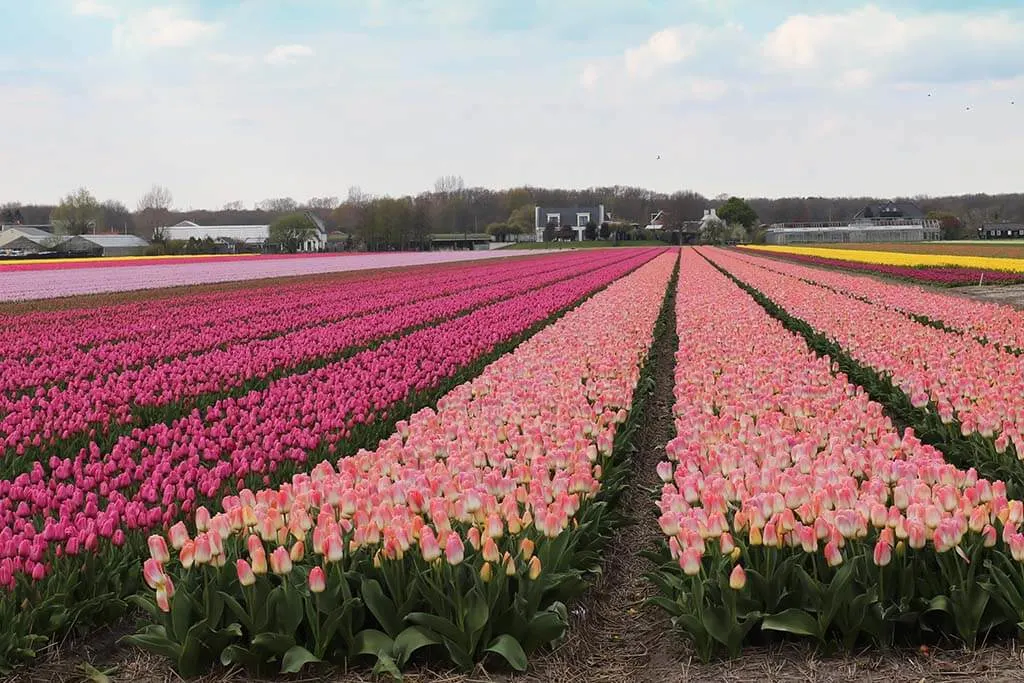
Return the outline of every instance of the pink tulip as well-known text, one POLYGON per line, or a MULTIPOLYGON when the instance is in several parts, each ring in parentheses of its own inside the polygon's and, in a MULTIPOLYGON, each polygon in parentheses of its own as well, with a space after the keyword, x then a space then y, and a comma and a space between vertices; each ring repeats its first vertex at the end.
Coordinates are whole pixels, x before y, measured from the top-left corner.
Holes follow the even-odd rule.
POLYGON ((256 576, 251 565, 244 559, 238 559, 236 562, 236 569, 238 580, 241 585, 246 587, 254 585, 256 581, 256 576))
POLYGON ((309 588, 312 593, 323 593, 326 589, 326 576, 324 570, 319 566, 315 566, 310 571, 308 578, 309 588))
POLYGON ((746 573, 741 565, 737 564, 730 574, 729 583, 730 588, 738 591, 743 589, 746 584, 746 573))
POLYGON ((146 583, 150 588, 155 590, 165 584, 167 578, 164 572, 162 565, 155 559, 151 557, 146 560, 143 565, 143 576, 146 583))
POLYGON ((166 542, 162 536, 158 535, 150 535, 147 541, 151 558, 160 564, 164 564, 170 561, 170 557, 166 542))
POLYGON ((446 560, 449 564, 454 566, 460 564, 464 558, 464 546, 462 541, 459 537, 457 533, 450 533, 447 538, 445 546, 445 554, 446 560))
POLYGON ((275 574, 282 575, 291 573, 293 565, 287 549, 279 546, 272 551, 269 557, 269 563, 271 571, 275 574))
POLYGON ((883 541, 879 541, 874 545, 873 558, 874 564, 880 567, 888 566, 892 559, 892 547, 890 544, 883 541))

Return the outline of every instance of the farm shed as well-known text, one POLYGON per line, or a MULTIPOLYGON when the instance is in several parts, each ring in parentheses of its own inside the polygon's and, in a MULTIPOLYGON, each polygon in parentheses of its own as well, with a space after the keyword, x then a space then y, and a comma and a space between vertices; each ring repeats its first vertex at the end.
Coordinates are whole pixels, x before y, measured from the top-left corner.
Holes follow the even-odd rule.
MULTIPOLYGON (((268 244, 270 237, 270 224, 234 225, 200 225, 188 220, 184 220, 172 226, 164 227, 160 229, 166 239, 187 241, 191 239, 202 240, 207 239, 223 242, 229 241, 253 247, 263 248, 268 244)), ((323 250, 327 242, 327 234, 323 221, 311 212, 306 212, 306 216, 315 224, 316 231, 312 238, 302 245, 299 251, 314 252, 323 250)))
POLYGON ((430 250, 437 251, 468 250, 488 250, 493 237, 489 234, 475 233, 453 233, 449 234, 429 234, 430 250))
POLYGON ((52 250, 67 238, 63 236, 58 236, 37 227, 19 226, 13 226, 0 231, 0 249, 9 250, 16 250, 27 253, 35 253, 52 250))
POLYGON ((907 202, 899 203, 890 202, 867 206, 847 221, 823 221, 773 224, 766 231, 765 243, 778 245, 791 244, 889 242, 913 242, 941 240, 941 229, 939 220, 926 218, 922 211, 912 203, 907 202))
POLYGON ((101 256, 135 256, 144 255, 149 243, 145 240, 135 235, 112 234, 104 235, 93 235, 89 234, 72 237, 60 245, 60 250, 75 254, 85 254, 101 256))

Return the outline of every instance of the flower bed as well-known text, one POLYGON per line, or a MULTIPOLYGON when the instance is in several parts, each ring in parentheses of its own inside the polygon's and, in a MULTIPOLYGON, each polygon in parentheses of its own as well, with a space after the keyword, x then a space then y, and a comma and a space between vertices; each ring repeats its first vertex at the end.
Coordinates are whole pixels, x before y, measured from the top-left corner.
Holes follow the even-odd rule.
POLYGON ((194 355, 230 344, 279 336, 297 330, 327 324, 427 298, 449 295, 479 286, 573 268, 588 262, 581 258, 559 258, 550 256, 506 262, 418 269, 410 272, 393 272, 327 282, 250 288, 245 290, 159 298, 111 306, 0 316, 0 341, 5 355, 0 360, 0 394, 100 376, 156 362, 194 355))
POLYGON ((120 596, 133 592, 134 564, 144 550, 141 532, 170 525, 193 512, 199 504, 245 486, 257 488, 309 467, 336 452, 349 453, 390 433, 393 422, 434 399, 437 391, 476 374, 490 355, 503 353, 554 315, 656 256, 660 250, 647 250, 605 268, 545 287, 383 344, 317 370, 280 379, 263 391, 217 402, 202 415, 197 411, 172 423, 134 429, 106 452, 93 443, 73 457, 49 459, 47 473, 40 462, 13 480, 0 481, 0 581, 10 594, 0 597, 0 617, 16 622, 8 650, 0 639, 0 662, 22 644, 27 633, 47 633, 106 609, 114 611, 120 596), (17 606, 27 598, 36 609, 24 611, 17 606))
POLYGON ((666 448, 667 459, 658 467, 662 480, 660 525, 665 536, 664 563, 653 577, 663 593, 656 600, 693 641, 702 658, 723 650, 735 655, 745 643, 783 633, 846 646, 931 642, 938 637, 958 637, 971 646, 981 637, 1014 632, 1024 616, 1024 535, 1017 530, 1024 519, 1023 503, 1007 499, 1004 485, 947 464, 939 451, 920 442, 909 429, 900 437, 880 406, 833 368, 830 359, 814 355, 802 340, 693 252, 687 252, 681 265, 677 305, 678 351, 674 410, 677 435, 666 448))
POLYGON ((931 254, 913 254, 885 251, 853 250, 790 246, 759 246, 744 246, 743 249, 813 264, 872 273, 931 284, 952 286, 978 284, 983 276, 985 282, 1000 284, 1024 282, 1024 259, 931 254))
POLYGON ((561 637, 568 623, 563 601, 582 589, 585 572, 597 563, 596 547, 607 530, 606 494, 621 482, 610 474, 616 467, 615 444, 621 440, 675 259, 667 254, 613 285, 484 370, 479 378, 456 388, 431 408, 417 412, 376 448, 339 461, 335 469, 325 463, 281 488, 227 497, 218 515, 197 514, 195 531, 177 525, 168 535, 173 559, 162 536, 152 537, 144 574, 156 597, 147 606, 157 623, 134 638, 135 643, 171 657, 182 673, 192 673, 216 661, 240 664, 253 671, 296 671, 310 662, 373 658, 377 671, 399 672, 418 649, 428 648, 465 670, 487 655, 499 657, 516 669, 525 669, 529 652, 561 637))
POLYGON ((108 292, 118 292, 188 285, 298 276, 325 273, 427 265, 452 262, 489 260, 526 255, 538 255, 536 250, 502 249, 488 252, 418 252, 299 255, 286 258, 249 257, 222 259, 215 263, 208 259, 190 259, 183 263, 171 259, 147 262, 144 266, 130 260, 100 259, 70 263, 35 263, 1 264, 0 301, 23 301, 108 292))
POLYGON ((818 284, 869 302, 879 304, 919 319, 970 335, 980 340, 1003 344, 1018 352, 1024 348, 1024 314, 1011 306, 944 294, 927 289, 887 283, 878 280, 756 257, 747 257, 747 262, 770 270, 818 284))
POLYGON ((1014 486, 1014 491, 1024 493, 1024 439, 1020 433, 1024 415, 1019 405, 1024 390, 1024 376, 1018 371, 1020 359, 996 346, 983 344, 973 338, 918 323, 891 309, 855 299, 757 267, 720 250, 710 250, 709 256, 740 280, 759 291, 785 314, 808 326, 808 333, 821 336, 817 343, 836 358, 849 357, 862 372, 858 380, 880 400, 892 406, 922 437, 942 444, 948 457, 955 459, 957 465, 977 467, 986 476, 1003 479, 1014 486))
MULTIPOLYGON (((75 382, 13 399, 0 398, 0 441, 6 445, 4 456, 13 452, 20 455, 34 446, 33 460, 41 454, 67 455, 69 438, 118 424, 141 423, 172 419, 183 412, 176 404, 198 397, 254 388, 252 381, 322 365, 349 350, 417 326, 440 321, 494 300, 517 295, 553 282, 592 271, 596 266, 578 261, 564 269, 536 274, 521 273, 514 281, 483 282, 477 287, 445 296, 431 297, 429 291, 406 293, 413 303, 399 304, 404 295, 396 292, 390 308, 358 317, 346 318, 328 325, 307 327, 282 336, 241 343, 195 355, 75 382), (59 450, 40 448, 60 443, 59 450)), ((606 267, 616 269, 616 263, 624 260, 621 255, 606 267)), ((83 444, 71 442, 70 447, 76 449, 83 444)))

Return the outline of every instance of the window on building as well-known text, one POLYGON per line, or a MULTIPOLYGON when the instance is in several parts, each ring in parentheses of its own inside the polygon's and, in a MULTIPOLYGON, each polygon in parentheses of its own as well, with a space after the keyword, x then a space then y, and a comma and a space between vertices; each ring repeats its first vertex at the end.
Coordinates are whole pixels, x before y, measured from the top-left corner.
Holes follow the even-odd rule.
POLYGON ((590 213, 577 213, 577 227, 583 227, 587 225, 590 221, 590 213))
POLYGON ((552 225, 561 226, 560 213, 547 213, 547 224, 552 225))

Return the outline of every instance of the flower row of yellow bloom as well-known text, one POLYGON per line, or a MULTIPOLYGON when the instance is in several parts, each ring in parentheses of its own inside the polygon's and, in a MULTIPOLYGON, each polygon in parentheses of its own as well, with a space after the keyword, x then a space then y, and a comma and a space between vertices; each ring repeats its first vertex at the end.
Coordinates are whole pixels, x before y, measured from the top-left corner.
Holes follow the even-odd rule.
POLYGON ((972 256, 964 255, 906 253, 890 251, 882 251, 793 246, 761 245, 748 245, 744 249, 773 253, 793 254, 861 263, 910 267, 933 266, 949 266, 1013 272, 1024 272, 1024 259, 1017 258, 972 256))

